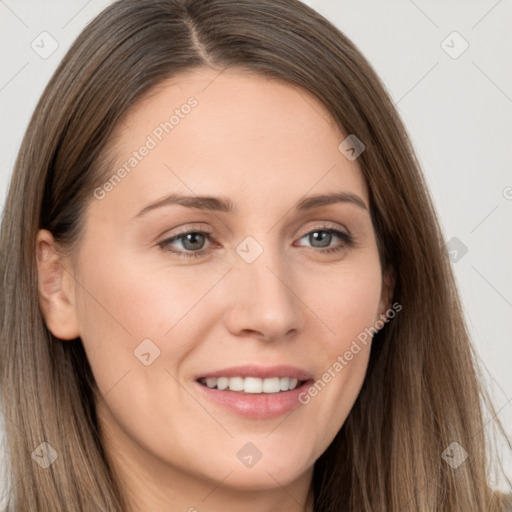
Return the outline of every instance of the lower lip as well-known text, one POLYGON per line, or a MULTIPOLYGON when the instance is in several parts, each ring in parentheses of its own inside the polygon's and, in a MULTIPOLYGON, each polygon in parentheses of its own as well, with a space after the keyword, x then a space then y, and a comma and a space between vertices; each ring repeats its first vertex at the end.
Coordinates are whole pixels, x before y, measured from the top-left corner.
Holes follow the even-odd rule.
POLYGON ((312 385, 313 381, 309 380, 298 387, 290 391, 276 393, 258 394, 244 393, 226 390, 221 391, 217 389, 209 388, 196 381, 195 383, 208 398, 234 412, 247 418, 260 419, 267 419, 277 417, 290 412, 303 404, 299 400, 299 395, 304 392, 312 385))

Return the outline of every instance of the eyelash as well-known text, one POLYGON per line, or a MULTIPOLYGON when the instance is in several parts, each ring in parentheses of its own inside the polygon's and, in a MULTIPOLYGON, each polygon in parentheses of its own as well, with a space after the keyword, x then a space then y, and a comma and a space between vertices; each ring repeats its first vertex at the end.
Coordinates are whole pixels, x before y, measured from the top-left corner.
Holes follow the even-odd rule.
MULTIPOLYGON (((301 239, 315 232, 326 232, 330 234, 333 234, 343 241, 343 245, 332 247, 325 249, 318 249, 318 252, 325 254, 337 252, 347 248, 355 247, 355 242, 352 236, 349 234, 327 225, 314 227, 299 238, 301 239)), ((180 257, 189 258, 203 256, 207 249, 203 249, 196 251, 178 251, 168 248, 171 243, 189 234, 197 234, 206 235, 211 238, 212 232, 203 230, 185 230, 178 233, 172 237, 162 241, 158 245, 159 247, 180 257)))

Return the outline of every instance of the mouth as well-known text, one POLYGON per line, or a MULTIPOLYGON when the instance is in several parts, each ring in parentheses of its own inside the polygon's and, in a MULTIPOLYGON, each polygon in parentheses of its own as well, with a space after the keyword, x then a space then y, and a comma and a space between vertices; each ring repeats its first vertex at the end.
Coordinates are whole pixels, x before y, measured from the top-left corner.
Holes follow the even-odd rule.
POLYGON ((206 398, 224 410, 249 419, 268 419, 278 417, 289 413, 305 404, 300 398, 314 382, 312 373, 290 366, 282 366, 266 367, 250 365, 229 368, 196 376, 195 383, 200 393, 206 398))
POLYGON ((275 377, 265 378, 236 376, 234 377, 217 377, 201 378, 197 380, 203 386, 221 391, 230 391, 243 394, 274 394, 287 392, 300 387, 308 381, 295 378, 285 377, 275 377))

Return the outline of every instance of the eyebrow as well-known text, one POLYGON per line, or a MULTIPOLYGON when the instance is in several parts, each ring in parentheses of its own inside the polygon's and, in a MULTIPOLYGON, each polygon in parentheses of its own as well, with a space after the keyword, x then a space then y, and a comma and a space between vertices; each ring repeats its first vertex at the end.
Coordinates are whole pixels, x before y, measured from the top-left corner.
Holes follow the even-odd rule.
MULTIPOLYGON (((171 194, 150 204, 142 209, 134 218, 138 218, 149 212, 158 208, 175 204, 190 208, 228 213, 235 213, 237 209, 233 202, 228 198, 223 197, 201 196, 187 196, 176 194, 171 194)), ((319 207, 336 203, 346 203, 353 204, 364 210, 368 211, 366 204, 358 195, 347 192, 339 192, 335 193, 316 195, 307 197, 299 201, 294 207, 299 211, 303 211, 319 207)))

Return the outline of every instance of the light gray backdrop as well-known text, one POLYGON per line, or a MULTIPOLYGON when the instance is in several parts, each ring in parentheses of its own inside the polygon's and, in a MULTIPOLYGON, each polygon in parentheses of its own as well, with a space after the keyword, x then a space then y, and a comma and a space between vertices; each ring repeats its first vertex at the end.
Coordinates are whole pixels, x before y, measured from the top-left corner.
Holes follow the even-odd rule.
MULTIPOLYGON (((511 234, 512 192, 511 152, 512 140, 512 0, 452 0, 448 1, 404 0, 308 0, 308 4, 332 21, 351 38, 370 61, 386 85, 410 133, 434 197, 462 295, 473 340, 483 364, 495 379, 488 381, 500 418, 512 437, 512 238, 511 234)), ((15 157, 30 116, 43 89, 59 61, 85 24, 111 2, 104 0, 55 0, 42 2, 34 0, 0 0, 0 117, 0 210, 3 204, 15 157)), ((512 475, 512 462, 507 458, 508 475, 512 475)))

